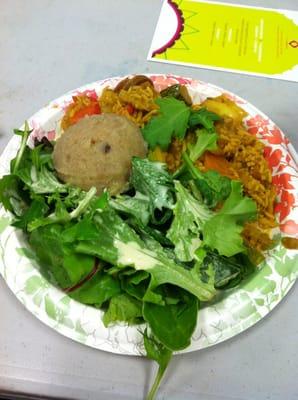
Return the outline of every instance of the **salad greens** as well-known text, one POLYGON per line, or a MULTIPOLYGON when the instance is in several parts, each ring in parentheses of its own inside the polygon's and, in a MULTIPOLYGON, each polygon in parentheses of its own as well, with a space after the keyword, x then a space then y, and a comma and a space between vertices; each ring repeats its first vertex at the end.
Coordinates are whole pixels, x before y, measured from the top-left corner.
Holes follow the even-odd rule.
POLYGON ((241 183, 222 176, 216 171, 201 172, 194 163, 206 150, 213 151, 217 149, 217 134, 213 123, 220 118, 205 109, 193 110, 182 100, 174 97, 179 94, 175 88, 173 97, 169 91, 155 101, 160 107, 160 113, 151 119, 143 129, 143 136, 153 150, 157 145, 166 150, 174 136, 182 139, 190 129, 195 134, 195 140, 182 155, 183 165, 175 174, 171 174, 164 164, 133 156, 129 190, 111 199, 106 191, 98 197, 95 187, 86 192, 61 182, 57 177, 52 160, 53 144, 44 139, 31 148, 27 143, 30 132, 27 122, 23 131, 15 130, 16 134, 21 136, 21 143, 15 159, 11 161, 10 174, 3 176, 0 182, 0 200, 4 207, 14 215, 13 225, 23 230, 41 265, 41 272, 52 282, 77 301, 100 308, 104 311, 103 321, 106 326, 122 321, 131 324, 145 324, 146 330, 142 329, 147 356, 159 364, 158 374, 147 399, 153 399, 173 352, 186 348, 190 343, 197 321, 199 308, 206 302, 213 300, 219 291, 235 286, 253 271, 254 267, 251 263, 241 235, 244 223, 256 218, 257 210, 253 200, 243 195, 241 183))

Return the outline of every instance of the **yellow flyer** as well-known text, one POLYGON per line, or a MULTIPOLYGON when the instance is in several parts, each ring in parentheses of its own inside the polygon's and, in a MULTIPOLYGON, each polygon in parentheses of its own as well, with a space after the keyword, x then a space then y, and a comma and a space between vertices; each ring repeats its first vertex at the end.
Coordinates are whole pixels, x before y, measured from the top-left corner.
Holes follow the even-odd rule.
POLYGON ((261 76, 298 82, 298 12, 288 10, 253 7, 209 1, 189 0, 164 0, 161 11, 148 56, 148 60, 186 65, 261 76))

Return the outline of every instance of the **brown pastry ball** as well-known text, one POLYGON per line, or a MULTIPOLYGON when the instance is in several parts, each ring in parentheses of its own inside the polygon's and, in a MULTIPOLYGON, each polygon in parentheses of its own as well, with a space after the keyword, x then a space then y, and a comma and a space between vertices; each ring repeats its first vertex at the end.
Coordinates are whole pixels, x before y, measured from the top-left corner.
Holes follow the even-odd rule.
POLYGON ((94 185, 99 195, 103 190, 106 187, 111 195, 119 193, 127 188, 130 174, 131 164, 131 159, 133 156, 146 157, 146 145, 144 141, 140 130, 137 125, 132 122, 125 117, 110 113, 106 114, 96 115, 84 118, 74 125, 68 128, 57 141, 54 148, 53 157, 54 166, 60 179, 65 182, 79 187, 87 191, 94 185))

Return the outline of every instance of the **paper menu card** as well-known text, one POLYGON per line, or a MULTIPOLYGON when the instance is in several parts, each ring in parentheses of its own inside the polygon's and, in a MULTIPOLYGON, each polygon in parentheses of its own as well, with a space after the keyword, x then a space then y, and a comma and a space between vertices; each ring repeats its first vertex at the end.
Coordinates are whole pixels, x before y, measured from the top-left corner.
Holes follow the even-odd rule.
POLYGON ((254 75, 264 76, 298 82, 298 11, 268 9, 208 1, 190 0, 164 0, 156 29, 148 56, 149 60, 161 62, 188 65, 212 69, 216 69, 254 75))

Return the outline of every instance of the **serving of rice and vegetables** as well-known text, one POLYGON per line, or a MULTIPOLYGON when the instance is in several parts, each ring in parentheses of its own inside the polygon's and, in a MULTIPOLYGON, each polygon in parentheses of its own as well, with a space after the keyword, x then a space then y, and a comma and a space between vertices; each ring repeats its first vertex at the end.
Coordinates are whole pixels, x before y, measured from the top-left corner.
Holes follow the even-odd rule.
POLYGON ((121 321, 131 324, 141 324, 147 356, 160 364, 157 377, 147 398, 153 399, 172 354, 189 346, 196 325, 199 308, 215 299, 223 291, 234 287, 251 275, 263 259, 266 251, 274 246, 279 238, 274 212, 276 193, 269 167, 263 155, 265 146, 246 130, 243 121, 247 113, 225 95, 207 99, 199 104, 194 104, 185 85, 175 84, 159 92, 147 76, 139 75, 121 80, 115 88, 105 87, 99 98, 89 94, 78 94, 66 108, 61 122, 62 134, 55 142, 46 139, 36 140, 34 148, 27 145, 30 129, 26 123, 24 131, 15 130, 23 138, 17 155, 11 162, 10 174, 3 176, 0 182, 0 199, 4 207, 14 215, 13 225, 23 230, 48 279, 78 301, 104 310, 103 323, 107 326, 121 321))

